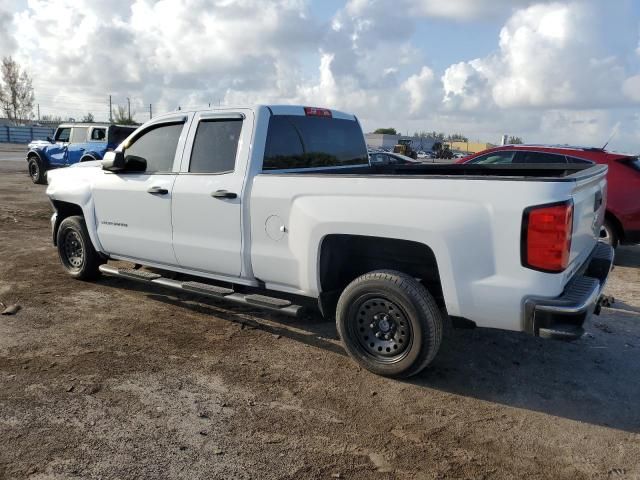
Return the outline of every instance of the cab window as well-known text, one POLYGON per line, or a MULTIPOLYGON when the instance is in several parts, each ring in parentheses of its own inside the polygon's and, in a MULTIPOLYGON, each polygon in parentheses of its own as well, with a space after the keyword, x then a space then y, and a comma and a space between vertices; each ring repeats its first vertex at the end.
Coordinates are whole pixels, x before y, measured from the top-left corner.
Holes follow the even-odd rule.
POLYGON ((162 124, 152 127, 136 137, 130 145, 125 149, 124 153, 125 157, 135 156, 146 160, 146 173, 165 172, 172 172, 174 160, 179 139, 184 124, 182 122, 177 124, 162 124))
POLYGON ((71 132, 71 128, 60 128, 56 131, 55 140, 58 142, 69 142, 71 132))
POLYGON ((189 173, 219 173, 232 172, 235 167, 236 156, 242 125, 242 119, 218 119, 214 120, 204 120, 199 123, 194 142, 189 168, 189 173))

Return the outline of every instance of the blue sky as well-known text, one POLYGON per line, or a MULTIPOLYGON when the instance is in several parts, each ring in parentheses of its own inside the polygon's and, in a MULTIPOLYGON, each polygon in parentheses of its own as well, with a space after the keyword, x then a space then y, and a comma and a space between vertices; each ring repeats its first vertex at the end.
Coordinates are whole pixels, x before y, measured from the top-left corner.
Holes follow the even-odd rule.
POLYGON ((124 104, 129 97, 141 121, 150 102, 157 112, 208 104, 299 103, 336 108, 356 113, 367 130, 390 125, 404 132, 425 131, 462 132, 471 138, 496 142, 504 132, 532 142, 598 144, 615 128, 618 132, 611 145, 616 149, 640 151, 640 3, 636 0, 455 0, 111 0, 0 0, 0 55, 12 55, 33 75, 36 98, 44 114, 79 117, 90 110, 98 120, 108 117, 106 99, 110 94, 116 104, 124 104))

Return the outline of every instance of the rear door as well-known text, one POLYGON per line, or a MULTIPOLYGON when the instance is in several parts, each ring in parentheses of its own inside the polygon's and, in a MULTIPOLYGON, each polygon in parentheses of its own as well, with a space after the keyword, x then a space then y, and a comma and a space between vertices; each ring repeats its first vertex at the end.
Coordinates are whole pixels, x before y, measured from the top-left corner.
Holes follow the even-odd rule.
POLYGON ((88 147, 88 141, 87 137, 88 133, 88 127, 74 127, 72 129, 70 140, 68 147, 66 162, 68 164, 78 163, 88 147))
POLYGON ((173 216, 173 246, 178 263, 182 267, 227 277, 237 277, 241 275, 242 256, 241 222, 244 178, 246 174, 253 123, 253 113, 248 110, 240 109, 223 113, 204 112, 197 114, 190 130, 182 166, 174 187, 172 208, 173 216))

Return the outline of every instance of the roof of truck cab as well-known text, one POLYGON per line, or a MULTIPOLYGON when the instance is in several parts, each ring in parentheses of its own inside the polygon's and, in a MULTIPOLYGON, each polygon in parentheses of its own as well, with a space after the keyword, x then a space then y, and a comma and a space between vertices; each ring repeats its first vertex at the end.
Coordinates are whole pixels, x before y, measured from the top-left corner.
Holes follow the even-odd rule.
POLYGON ((226 112, 245 109, 256 111, 266 107, 273 115, 294 115, 305 116, 305 107, 310 107, 325 110, 330 110, 332 114, 332 118, 352 120, 357 120, 355 115, 338 110, 330 108, 311 105, 297 105, 275 104, 255 104, 253 105, 241 105, 219 106, 199 108, 194 108, 181 110, 177 110, 153 117, 156 119, 164 117, 169 117, 181 114, 209 112, 226 112))
POLYGON ((81 122, 70 122, 66 123, 62 123, 58 125, 58 128, 86 127, 106 127, 115 126, 123 128, 128 128, 135 129, 139 126, 135 125, 124 125, 112 123, 104 122, 95 122, 91 123, 81 122))

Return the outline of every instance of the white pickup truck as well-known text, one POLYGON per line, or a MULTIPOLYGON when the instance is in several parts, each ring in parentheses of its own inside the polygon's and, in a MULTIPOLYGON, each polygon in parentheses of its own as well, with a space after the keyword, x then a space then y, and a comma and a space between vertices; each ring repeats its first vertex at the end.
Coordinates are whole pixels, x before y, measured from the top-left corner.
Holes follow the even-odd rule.
POLYGON ((598 301, 613 261, 613 249, 597 241, 606 205, 606 165, 370 165, 358 118, 338 111, 298 106, 256 106, 173 113, 147 121, 101 162, 89 162, 49 173, 47 193, 55 210, 52 220, 53 238, 63 266, 74 278, 91 279, 102 273, 297 315, 307 304, 318 305, 324 316, 336 318, 338 332, 349 354, 365 368, 382 375, 404 377, 419 373, 435 357, 448 324, 487 327, 526 332, 539 336, 572 339, 581 336, 584 319, 600 310, 598 301), (134 268, 118 268, 106 262, 111 259, 135 263, 134 268))

